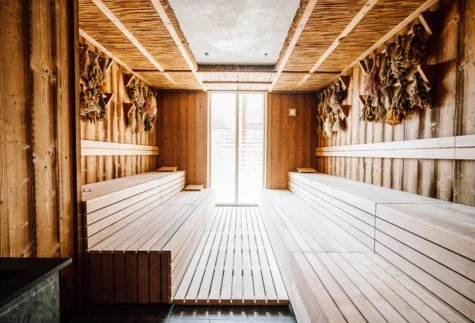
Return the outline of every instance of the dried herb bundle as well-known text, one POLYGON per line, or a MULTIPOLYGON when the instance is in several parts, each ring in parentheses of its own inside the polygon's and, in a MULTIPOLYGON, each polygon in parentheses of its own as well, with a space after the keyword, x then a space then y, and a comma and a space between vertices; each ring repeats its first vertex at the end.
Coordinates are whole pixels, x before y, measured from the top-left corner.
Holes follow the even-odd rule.
POLYGON ((104 74, 97 62, 99 56, 97 53, 88 51, 89 47, 88 45, 83 45, 83 50, 80 57, 81 88, 80 99, 80 115, 87 118, 93 122, 95 122, 104 118, 106 114, 106 106, 103 92, 100 86, 104 79, 104 74), (89 65, 87 65, 88 59, 89 61, 89 65))
POLYGON ((100 92, 105 93, 107 90, 107 78, 106 71, 109 60, 110 59, 108 59, 104 57, 99 57, 99 64, 100 74, 98 74, 98 79, 97 77, 98 84, 98 88, 100 92))
POLYGON ((323 134, 324 138, 328 139, 331 138, 333 131, 333 126, 335 122, 335 118, 334 118, 333 114, 328 114, 326 118, 324 124, 324 130, 323 134))
POLYGON ((136 79, 135 78, 132 82, 131 86, 128 87, 128 95, 130 99, 135 105, 137 108, 141 109, 145 103, 145 99, 143 91, 144 90, 144 86, 141 82, 136 79))
POLYGON ((86 78, 87 76, 87 63, 89 52, 89 50, 90 46, 86 44, 80 44, 80 46, 82 49, 79 59, 80 71, 80 77, 82 78, 86 78))
POLYGON ((371 99, 371 100, 376 98, 380 92, 381 84, 379 73, 378 63, 376 59, 373 60, 372 64, 370 63, 370 59, 366 59, 365 62, 369 72, 366 78, 365 84, 364 87, 364 93, 372 98, 371 99))
POLYGON ((376 98, 376 103, 374 107, 373 108, 375 118, 374 121, 377 122, 384 122, 386 117, 386 112, 387 112, 383 102, 380 97, 380 94, 378 94, 378 95, 376 98))
POLYGON ((404 119, 406 115, 410 108, 409 96, 406 90, 406 80, 401 80, 401 85, 398 91, 394 97, 392 102, 387 112, 386 117, 386 123, 390 125, 399 125, 404 119))
POLYGON ((345 100, 347 96, 347 92, 346 89, 344 89, 342 82, 339 80, 335 85, 335 95, 336 101, 340 104, 345 100))
POLYGON ((428 109, 432 108, 432 100, 430 95, 427 90, 426 86, 419 73, 414 73, 412 77, 415 82, 415 84, 411 92, 410 97, 410 103, 411 107, 410 112, 412 114, 419 110, 424 109, 428 109))
POLYGON ((396 45, 395 54, 391 62, 391 70, 393 75, 395 79, 399 80, 400 78, 404 76, 408 68, 408 65, 405 53, 404 46, 404 38, 402 35, 398 35, 396 39, 396 45))
POLYGON ((147 89, 146 102, 143 109, 144 117, 144 127, 145 131, 149 131, 153 130, 153 124, 157 116, 158 111, 157 102, 152 90, 151 89, 147 89))
POLYGON ((85 84, 80 84, 81 91, 80 94, 80 116, 87 117, 94 123, 97 119, 102 119, 103 117, 104 111, 98 103, 97 97, 95 89, 87 90, 85 84))
POLYGON ((341 102, 347 98, 347 92, 342 83, 340 80, 332 86, 328 87, 317 95, 319 101, 317 109, 318 126, 325 138, 329 138, 332 136, 332 132, 338 132, 338 131, 346 128, 346 121, 344 116, 341 112, 341 102))
POLYGON ((128 127, 130 127, 132 131, 132 133, 137 134, 142 132, 144 126, 143 113, 140 108, 136 107, 138 106, 133 105, 131 109, 128 111, 127 116, 127 123, 128 127))
POLYGON ((395 79, 392 73, 391 66, 391 51, 393 44, 391 43, 386 43, 383 52, 385 56, 382 62, 379 74, 382 86, 386 86, 391 85, 395 83, 395 79))
POLYGON ((416 66, 422 63, 427 57, 427 53, 426 48, 423 42, 423 37, 422 39, 421 31, 423 30, 423 26, 421 24, 417 24, 411 27, 411 32, 412 30, 411 38, 408 44, 406 51, 406 55, 407 64, 412 67, 416 66))
POLYGON ((362 97, 361 95, 363 102, 363 106, 360 118, 360 121, 364 121, 373 122, 375 119, 375 115, 373 109, 373 107, 371 105, 371 100, 370 96, 364 95, 362 97))

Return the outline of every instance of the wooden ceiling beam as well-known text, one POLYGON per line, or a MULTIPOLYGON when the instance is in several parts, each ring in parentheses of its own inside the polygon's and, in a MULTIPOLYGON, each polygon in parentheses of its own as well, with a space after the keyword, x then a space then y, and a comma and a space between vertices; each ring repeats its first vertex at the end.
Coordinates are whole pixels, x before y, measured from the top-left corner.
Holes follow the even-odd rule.
POLYGON ((113 54, 101 44, 98 42, 83 30, 79 28, 79 34, 86 40, 94 46, 99 50, 108 56, 112 59, 118 64, 122 66, 128 73, 133 74, 142 81, 149 86, 151 86, 150 82, 148 81, 131 68, 121 60, 113 54))
POLYGON ((140 43, 135 37, 122 23, 112 12, 101 0, 91 0, 103 13, 109 20, 113 22, 116 27, 132 42, 136 47, 159 71, 164 72, 163 74, 171 83, 179 88, 178 84, 177 84, 169 74, 165 72, 162 66, 155 59, 140 43))
POLYGON ((368 0, 366 3, 346 27, 334 41, 331 45, 323 54, 310 70, 309 74, 305 75, 303 79, 299 83, 296 88, 297 90, 310 78, 310 74, 315 73, 317 70, 340 44, 344 38, 348 36, 351 32, 361 21, 366 15, 374 6, 379 0, 368 0))
POLYGON ((347 73, 353 66, 373 52, 394 36, 413 21, 417 18, 425 11, 440 0, 428 0, 405 19, 390 31, 372 46, 362 54, 343 70, 342 73, 343 74, 347 73))
MULTIPOLYGON (((417 18, 425 11, 440 0, 428 0, 401 22, 379 40, 375 43, 345 68, 343 70, 340 74, 345 76, 349 71, 350 69, 376 50, 391 38, 399 32, 417 18)), ((339 75, 338 75, 327 83, 325 86, 334 82, 338 79, 339 75)), ((302 84, 299 83, 300 87, 306 82, 302 80, 302 84)))
POLYGON ((262 81, 203 81, 203 83, 208 84, 227 84, 246 85, 254 85, 258 84, 267 85, 272 84, 272 82, 262 81))
POLYGON ((314 73, 340 44, 344 38, 348 36, 351 31, 358 25, 365 16, 374 6, 379 0, 368 0, 361 10, 357 14, 335 40, 329 48, 325 52, 310 70, 309 73, 314 73))
POLYGON ((169 14, 172 15, 172 18, 178 26, 178 23, 170 6, 166 0, 150 0, 152 3, 167 29, 190 69, 203 90, 206 91, 206 88, 200 78, 197 72, 196 63, 194 58, 191 52, 185 46, 181 38, 185 38, 181 31, 176 29, 169 16, 169 14), (171 11, 170 13, 167 13, 167 8, 171 11), (167 7, 165 9, 164 2, 167 7), (178 33, 180 32, 182 37, 178 33))
MULTIPOLYGON (((294 49, 299 38, 303 31, 318 0, 309 0, 306 6, 304 11, 301 15, 300 20, 297 16, 298 23, 285 51, 281 58, 279 60, 277 68, 277 74, 268 92, 272 92, 276 84, 290 57, 290 56, 294 49)), ((300 13, 300 8, 298 13, 300 13)))

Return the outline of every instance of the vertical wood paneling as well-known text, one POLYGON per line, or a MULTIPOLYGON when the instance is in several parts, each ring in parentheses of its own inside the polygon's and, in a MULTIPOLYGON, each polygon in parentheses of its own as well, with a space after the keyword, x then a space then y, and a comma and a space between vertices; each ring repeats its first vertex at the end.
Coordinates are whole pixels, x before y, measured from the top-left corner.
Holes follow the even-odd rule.
MULTIPOLYGON (((436 65, 436 77, 432 89, 434 101, 434 108, 409 117, 401 125, 393 126, 358 121, 362 107, 357 96, 363 93, 364 76, 359 67, 354 67, 350 75, 350 86, 346 103, 352 105, 347 130, 336 134, 329 140, 322 139, 319 134, 318 145, 326 146, 434 138, 461 135, 470 135, 475 133, 475 110, 474 59, 474 1, 463 1, 447 0, 433 7, 436 32, 428 41, 427 46, 429 53, 428 63, 436 65)), ((469 205, 475 205, 475 161, 426 160, 332 157, 324 157, 317 160, 318 171, 418 194, 469 205)))
MULTIPOLYGON (((0 2, 0 110, 0 257, 75 257, 77 253, 77 209, 79 193, 77 186, 77 145, 79 141, 76 125, 76 80, 75 76, 77 20, 74 16, 77 1, 62 2, 57 0, 11 1, 0 2)), ((61 295, 61 308, 65 309, 75 303, 77 289, 76 266, 69 266, 60 273, 61 295)))
MULTIPOLYGON (((458 68, 459 74, 458 78, 457 127, 456 131, 458 135, 468 135, 475 134, 475 4, 473 0, 462 0, 460 8, 461 16, 461 32, 459 42, 460 54, 460 58, 458 62, 458 68)), ((475 206, 475 161, 457 161, 455 168, 455 202, 475 206)))
POLYGON ((314 118, 312 112, 316 107, 316 97, 312 94, 293 94, 269 93, 267 97, 267 140, 266 157, 266 187, 270 189, 287 188, 288 180, 288 172, 293 171, 298 167, 308 167, 317 166, 312 148, 316 142, 312 134, 312 126, 314 118), (288 108, 297 108, 297 117, 288 117, 288 108))
POLYGON ((187 183, 196 184, 202 184, 208 187, 208 117, 208 93, 204 92, 163 92, 158 101, 159 108, 158 133, 158 144, 160 148, 159 166, 178 166, 180 170, 185 170, 187 177, 187 183))
MULTIPOLYGON (((127 90, 124 84, 123 77, 126 72, 123 67, 113 62, 107 76, 108 90, 115 95, 108 107, 105 119, 94 123, 81 118, 81 139, 99 141, 126 143, 144 145, 157 145, 157 126, 150 132, 143 132, 139 134, 133 134, 131 130, 127 125, 126 116, 123 107, 123 103, 131 102, 127 94, 127 90)), ((81 158, 81 185, 97 182, 148 172, 157 169, 158 158, 155 156, 85 156, 81 158)), ((90 44, 90 51, 101 53, 90 44)), ((84 39, 80 39, 82 43, 87 43, 84 39)))

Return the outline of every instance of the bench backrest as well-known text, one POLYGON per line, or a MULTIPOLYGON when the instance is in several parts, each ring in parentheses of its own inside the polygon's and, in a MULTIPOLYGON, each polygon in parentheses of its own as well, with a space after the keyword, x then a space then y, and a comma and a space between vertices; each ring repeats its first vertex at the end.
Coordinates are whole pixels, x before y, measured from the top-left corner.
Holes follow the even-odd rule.
POLYGON ((86 185, 83 186, 83 209, 85 213, 85 226, 86 248, 89 249, 101 241, 124 227, 167 200, 182 190, 185 185, 185 171, 179 171, 172 173, 165 173, 153 172, 137 175, 86 185))

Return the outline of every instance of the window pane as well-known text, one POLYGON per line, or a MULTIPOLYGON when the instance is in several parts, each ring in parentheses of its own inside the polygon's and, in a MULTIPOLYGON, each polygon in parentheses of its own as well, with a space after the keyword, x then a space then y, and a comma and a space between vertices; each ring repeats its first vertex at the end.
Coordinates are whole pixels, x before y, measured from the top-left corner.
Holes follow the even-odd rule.
POLYGON ((216 189, 216 203, 236 203, 235 198, 236 148, 236 94, 232 93, 211 93, 211 137, 212 142, 211 153, 211 187, 216 189))
POLYGON ((264 137, 264 94, 260 93, 256 94, 240 94, 240 111, 241 115, 240 122, 240 135, 239 166, 239 190, 238 203, 257 203, 259 191, 263 188, 263 159, 264 137))

